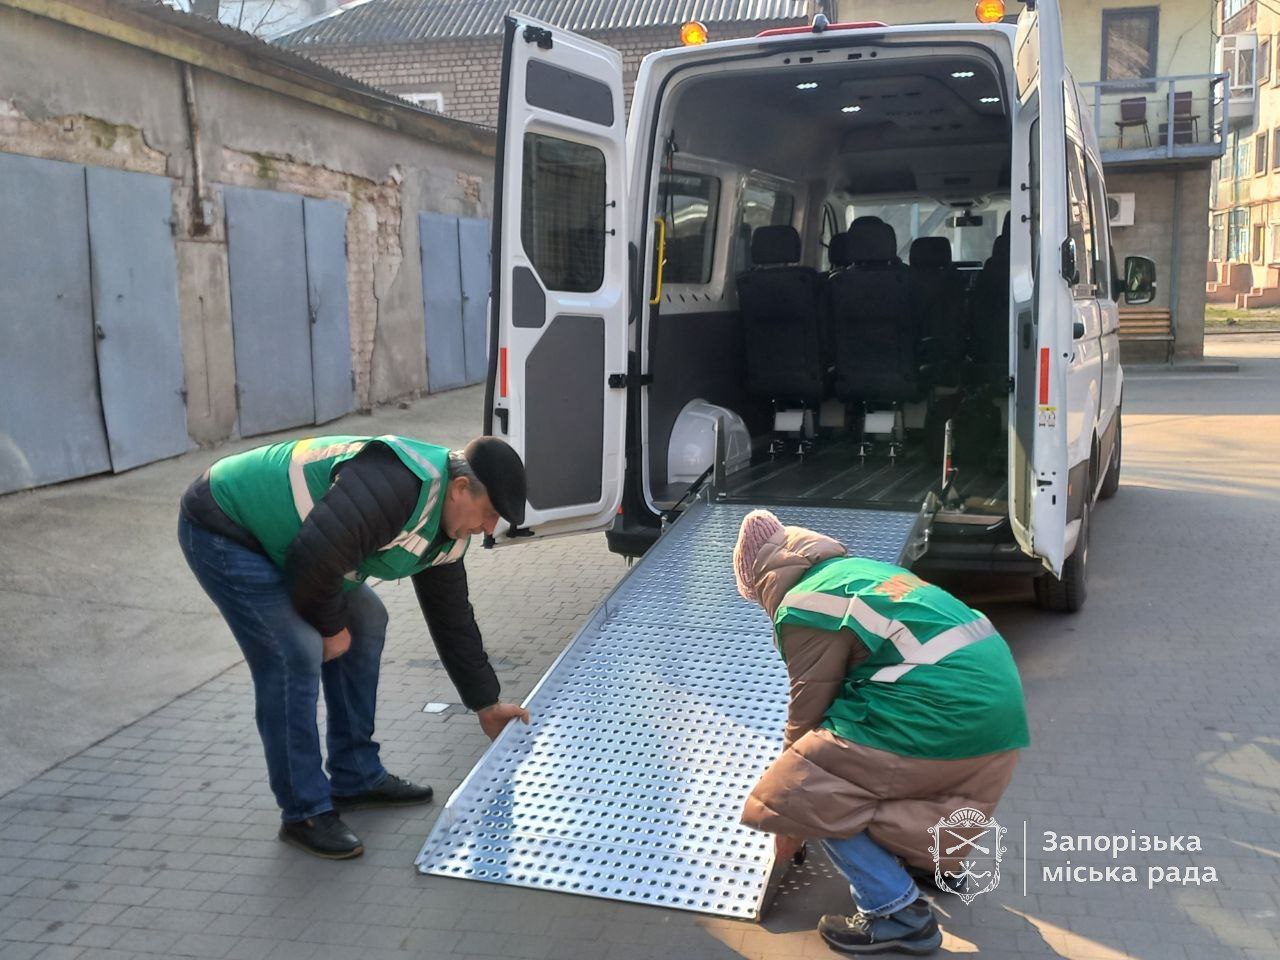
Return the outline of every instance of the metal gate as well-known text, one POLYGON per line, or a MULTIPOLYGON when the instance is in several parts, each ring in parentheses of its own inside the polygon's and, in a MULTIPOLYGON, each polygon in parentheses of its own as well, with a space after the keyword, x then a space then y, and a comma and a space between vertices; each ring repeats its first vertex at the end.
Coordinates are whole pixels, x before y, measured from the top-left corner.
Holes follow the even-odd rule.
POLYGON ((131 467, 188 450, 175 255, 170 225, 172 184, 167 178, 0 153, 0 493, 131 467))
POLYGON ((348 305, 346 293, 345 205, 276 191, 224 186, 240 436, 246 437, 333 419, 352 410, 351 355, 348 305))
MULTIPOLYGON (((533 722, 509 726, 449 799, 416 861, 421 872, 739 917, 757 917, 765 906, 772 865, 772 838, 738 824, 743 801, 758 776, 780 751, 788 701, 786 672, 773 644, 769 621, 759 608, 737 597, 730 557, 739 526, 749 505, 697 502, 609 595, 544 676, 527 701, 533 722)), ((783 522, 811 527, 841 540, 854 554, 899 563, 917 517, 915 513, 858 509, 779 508, 783 522)))
POLYGON ((461 218, 436 213, 421 213, 419 219, 428 391, 437 392, 479 382, 484 379, 487 368, 486 337, 486 307, 490 283, 489 260, 489 222, 483 219, 461 218))
POLYGON ((187 429, 175 251, 171 226, 172 193, 170 180, 163 177, 95 167, 87 168, 89 249, 92 269, 93 309, 102 400, 113 470, 119 471, 185 452, 191 447, 187 429))

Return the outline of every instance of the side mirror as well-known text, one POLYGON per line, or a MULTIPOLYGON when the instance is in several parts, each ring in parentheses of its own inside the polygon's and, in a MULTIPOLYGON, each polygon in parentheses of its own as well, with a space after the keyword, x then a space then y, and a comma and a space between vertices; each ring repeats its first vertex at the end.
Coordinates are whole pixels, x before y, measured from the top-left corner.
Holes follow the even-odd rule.
POLYGON ((1077 254, 1076 243, 1074 237, 1068 237, 1063 242, 1061 248, 1061 275, 1068 284, 1073 286, 1079 282, 1079 273, 1077 263, 1077 254))
POLYGON ((1111 299, 1117 302, 1121 299, 1125 292, 1126 286, 1124 277, 1118 275, 1118 273, 1115 269, 1113 260, 1113 275, 1111 279, 1111 299))
POLYGON ((1153 261, 1148 258, 1139 256, 1130 256, 1125 259, 1124 299, 1126 304, 1137 305, 1151 302, 1154 298, 1156 290, 1156 269, 1153 261))

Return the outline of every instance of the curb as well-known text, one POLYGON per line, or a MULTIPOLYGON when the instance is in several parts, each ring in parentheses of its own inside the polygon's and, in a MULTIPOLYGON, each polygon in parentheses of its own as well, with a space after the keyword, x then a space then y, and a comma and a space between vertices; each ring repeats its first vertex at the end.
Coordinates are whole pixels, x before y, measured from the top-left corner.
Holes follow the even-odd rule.
POLYGON ((1238 373, 1240 364, 1232 360, 1218 359, 1198 361, 1178 361, 1171 363, 1127 363, 1122 365, 1126 372, 1141 373, 1238 373))

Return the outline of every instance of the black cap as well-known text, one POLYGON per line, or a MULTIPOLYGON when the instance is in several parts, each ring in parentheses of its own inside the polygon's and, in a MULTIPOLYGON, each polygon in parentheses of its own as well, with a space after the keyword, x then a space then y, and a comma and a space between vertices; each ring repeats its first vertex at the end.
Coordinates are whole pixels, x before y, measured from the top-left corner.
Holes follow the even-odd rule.
POLYGON ((526 478, 524 466, 520 457, 512 447, 500 438, 489 436, 482 436, 474 439, 467 444, 462 453, 480 483, 485 487, 491 502, 501 517, 514 527, 521 525, 524 520, 526 500, 526 478))

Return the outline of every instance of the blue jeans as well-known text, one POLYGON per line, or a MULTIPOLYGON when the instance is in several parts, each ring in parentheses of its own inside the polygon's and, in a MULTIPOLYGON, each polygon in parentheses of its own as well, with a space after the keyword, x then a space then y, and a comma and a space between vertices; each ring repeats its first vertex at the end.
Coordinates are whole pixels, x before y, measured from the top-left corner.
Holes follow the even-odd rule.
POLYGON ((353 795, 377 786, 388 776, 379 759, 379 745, 372 739, 380 663, 388 618, 384 605, 366 584, 348 594, 350 647, 345 654, 322 664, 322 636, 294 610, 283 581, 283 572, 269 558, 179 517, 179 543, 197 580, 225 618, 248 664, 255 690, 257 727, 263 743, 270 785, 286 823, 302 820, 333 809, 331 794, 353 795), (323 771, 317 720, 318 691, 322 683, 327 707, 328 779, 323 771))
POLYGON ((846 839, 823 839, 821 842, 832 863, 848 881, 853 899, 861 913, 873 916, 887 916, 907 906, 920 896, 918 887, 895 857, 873 841, 863 832, 846 839))

